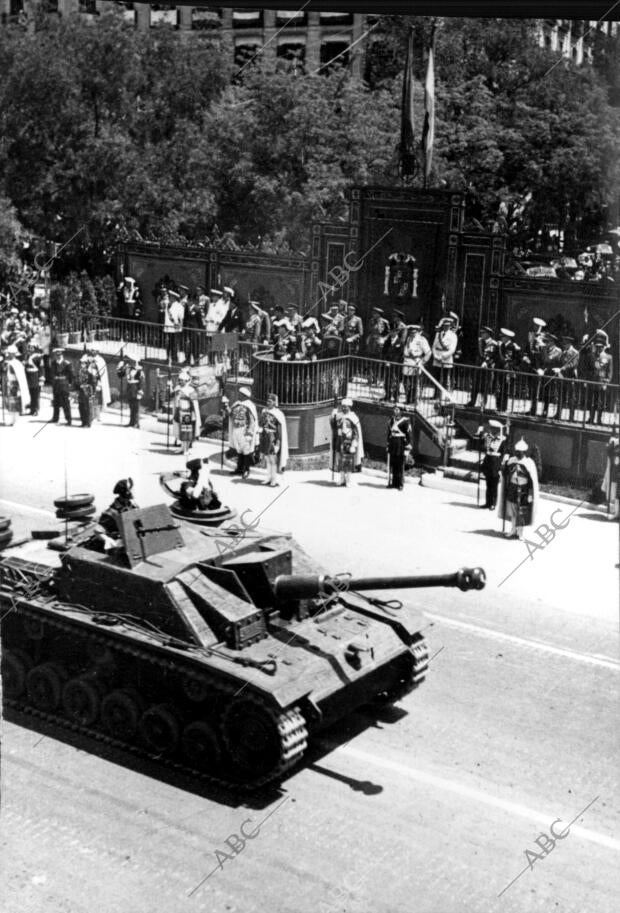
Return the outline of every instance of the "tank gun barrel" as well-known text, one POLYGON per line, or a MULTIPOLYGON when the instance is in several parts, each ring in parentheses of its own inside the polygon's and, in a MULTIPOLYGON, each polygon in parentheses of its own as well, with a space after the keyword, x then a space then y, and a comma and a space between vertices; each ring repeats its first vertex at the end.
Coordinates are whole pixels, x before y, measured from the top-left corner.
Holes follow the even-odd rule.
POLYGON ((474 589, 479 590, 483 589, 486 583, 486 576, 484 570, 479 568, 462 568, 451 574, 395 576, 365 577, 351 577, 347 575, 332 576, 326 575, 279 575, 275 580, 274 586, 276 597, 283 600, 321 597, 334 595, 339 592, 393 589, 403 589, 437 587, 456 587, 463 591, 474 589))

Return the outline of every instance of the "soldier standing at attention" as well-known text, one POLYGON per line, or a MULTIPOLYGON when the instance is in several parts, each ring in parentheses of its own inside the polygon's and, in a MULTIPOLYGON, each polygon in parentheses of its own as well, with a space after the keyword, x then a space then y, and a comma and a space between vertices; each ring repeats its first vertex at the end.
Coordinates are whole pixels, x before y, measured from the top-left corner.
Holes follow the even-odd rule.
POLYGON ((352 410, 353 403, 351 399, 343 398, 340 407, 333 410, 330 420, 332 431, 332 448, 331 459, 332 471, 340 471, 340 486, 348 486, 352 472, 361 470, 361 463, 364 453, 361 425, 358 417, 352 410))
POLYGON ((478 427, 477 435, 479 439, 479 446, 482 457, 481 470, 485 479, 486 489, 485 504, 481 505, 481 509, 494 509, 497 504, 497 498, 502 460, 506 451, 506 442, 503 436, 503 426, 500 421, 492 419, 488 423, 488 429, 486 433, 482 426, 478 427))
POLYGON ((511 398, 514 404, 516 374, 515 370, 518 365, 521 351, 519 346, 514 342, 515 334, 511 329, 501 328, 500 333, 501 338, 498 346, 497 355, 498 367, 502 372, 497 374, 496 391, 496 404, 498 411, 506 412, 508 403, 511 398))
POLYGON ((288 440, 286 423, 284 414, 278 408, 278 400, 276 394, 268 394, 266 407, 262 411, 259 419, 260 431, 259 445, 260 451, 265 460, 268 477, 262 484, 274 487, 278 486, 278 473, 284 471, 288 458, 288 440))
POLYGON ((144 376, 139 360, 130 356, 125 356, 125 359, 120 362, 117 368, 117 376, 126 378, 127 388, 127 399, 129 407, 130 417, 128 427, 134 427, 139 428, 139 418, 140 402, 143 396, 142 389, 144 376))
POLYGON ((60 410, 62 409, 67 425, 72 425, 69 394, 73 380, 73 370, 71 365, 64 357, 64 349, 56 347, 53 351, 54 357, 51 366, 53 409, 52 423, 58 423, 60 410))
POLYGON ((44 379, 44 373, 43 356, 41 352, 35 344, 31 342, 27 347, 27 354, 24 365, 26 377, 30 398, 30 414, 34 416, 38 415, 40 400, 40 392, 44 379))
POLYGON ((404 484, 405 461, 412 448, 411 435, 411 425, 408 417, 403 415, 398 405, 393 408, 392 416, 388 424, 387 441, 388 469, 388 488, 403 490, 404 484))
POLYGON ((345 354, 354 355, 359 354, 360 346, 363 335, 363 324, 361 319, 356 313, 356 306, 350 303, 347 307, 347 315, 344 323, 343 334, 345 345, 345 354))

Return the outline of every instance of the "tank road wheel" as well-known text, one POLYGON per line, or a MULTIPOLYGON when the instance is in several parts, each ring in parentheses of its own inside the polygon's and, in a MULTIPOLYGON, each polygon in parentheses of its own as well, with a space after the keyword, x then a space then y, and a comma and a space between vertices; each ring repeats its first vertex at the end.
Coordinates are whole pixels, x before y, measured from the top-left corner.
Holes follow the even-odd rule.
POLYGON ((180 727, 176 711, 171 705, 161 704, 150 707, 142 716, 139 723, 140 733, 144 742, 149 749, 159 754, 167 753, 173 751, 178 744, 180 735, 180 727))
POLYGON ((207 680, 188 675, 183 680, 183 690, 186 696, 193 702, 199 703, 205 700, 209 696, 210 687, 207 680))
POLYGON ((65 713, 71 722, 85 726, 90 726, 98 719, 101 701, 100 691, 96 683, 86 676, 82 676, 70 680, 65 684, 62 694, 62 705, 65 713))
POLYGON ((24 651, 18 650, 4 652, 2 658, 2 684, 6 697, 10 699, 14 699, 18 698, 23 694, 26 687, 26 682, 27 676, 33 665, 33 659, 24 651))
POLYGON ((428 665, 428 648, 424 639, 421 637, 409 647, 413 660, 412 664, 388 690, 379 694, 374 698, 374 702, 382 705, 395 703, 401 700, 424 681, 428 665))
POLYGON ((35 708, 44 712, 50 712, 58 708, 61 700, 63 683, 66 678, 66 672, 60 665, 49 662, 34 667, 27 675, 26 688, 30 701, 35 708))
POLYGON ((232 761, 238 772, 249 783, 256 784, 268 781, 293 765, 301 756, 307 744, 307 733, 303 717, 296 709, 285 713, 280 713, 250 697, 233 701, 224 712, 222 720, 222 735, 232 761))
POLYGON ((183 732, 181 741, 184 755, 191 765, 197 769, 207 771, 213 770, 219 763, 221 755, 220 745, 216 731, 207 721, 194 721, 186 726, 183 732))
POLYGON ((110 736, 121 741, 131 741, 137 732, 142 710, 142 704, 139 694, 131 689, 114 690, 103 699, 101 707, 101 723, 110 736))

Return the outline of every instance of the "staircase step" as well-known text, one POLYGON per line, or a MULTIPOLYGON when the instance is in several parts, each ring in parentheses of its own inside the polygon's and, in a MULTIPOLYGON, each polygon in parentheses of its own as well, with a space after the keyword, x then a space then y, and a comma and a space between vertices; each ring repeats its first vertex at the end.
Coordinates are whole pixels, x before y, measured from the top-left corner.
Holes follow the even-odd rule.
POLYGON ((453 465, 448 465, 443 471, 444 478, 448 478, 465 482, 470 482, 477 483, 478 477, 477 470, 461 468, 453 465))
POLYGON ((453 438, 450 443, 450 453, 462 453, 467 451, 468 443, 469 443, 466 439, 462 438, 453 438))

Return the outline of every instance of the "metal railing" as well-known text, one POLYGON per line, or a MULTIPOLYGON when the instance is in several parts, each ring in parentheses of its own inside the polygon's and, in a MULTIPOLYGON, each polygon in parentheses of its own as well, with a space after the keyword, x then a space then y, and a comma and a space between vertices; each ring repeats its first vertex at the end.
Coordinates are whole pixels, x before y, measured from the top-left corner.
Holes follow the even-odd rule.
POLYGON ((98 350, 104 354, 118 353, 122 345, 129 352, 144 360, 161 360, 166 361, 170 358, 174 364, 202 364, 219 365, 226 373, 235 371, 239 361, 239 348, 237 333, 223 333, 211 334, 201 329, 183 328, 179 333, 166 333, 161 324, 83 313, 77 322, 73 316, 67 319, 57 318, 55 328, 56 342, 64 334, 68 335, 68 340, 59 340, 69 345, 82 345, 86 343, 95 343, 98 350))
POLYGON ((537 416, 580 425, 593 424, 607 426, 617 425, 620 389, 617 384, 606 384, 579 379, 570 379, 557 376, 496 369, 485 369, 475 366, 458 364, 454 369, 453 384, 453 395, 456 405, 462 407, 475 404, 482 412, 495 411, 509 415, 537 416))

